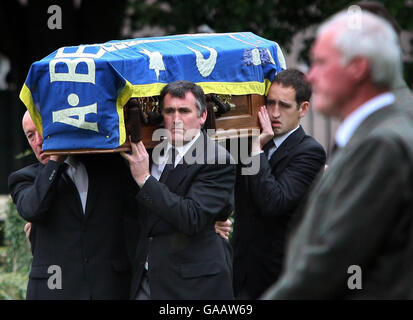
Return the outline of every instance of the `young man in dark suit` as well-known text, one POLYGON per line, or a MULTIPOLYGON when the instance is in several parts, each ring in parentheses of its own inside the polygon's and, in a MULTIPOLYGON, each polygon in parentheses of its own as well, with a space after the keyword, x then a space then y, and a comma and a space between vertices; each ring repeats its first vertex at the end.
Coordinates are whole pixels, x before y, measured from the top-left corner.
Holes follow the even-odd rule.
POLYGON ((228 152, 210 139, 201 129, 207 117, 205 97, 202 88, 195 84, 187 81, 177 81, 164 87, 160 96, 161 106, 167 139, 152 151, 152 161, 142 142, 132 144, 132 154, 122 154, 129 161, 131 173, 139 187, 137 198, 139 206, 139 216, 141 235, 136 252, 131 294, 131 298, 141 299, 233 299, 231 263, 226 241, 215 232, 214 224, 218 217, 225 220, 231 210, 229 202, 235 180, 235 165, 230 163, 230 156, 228 152))
POLYGON ((240 167, 238 172, 235 190, 235 218, 232 242, 234 249, 234 287, 236 298, 241 299, 256 299, 272 284, 277 280, 281 272, 284 256, 284 250, 292 216, 294 211, 307 192, 316 175, 323 169, 326 158, 325 152, 321 145, 314 139, 306 134, 300 125, 300 120, 308 112, 311 90, 302 72, 292 69, 288 69, 277 74, 269 90, 266 100, 266 107, 261 107, 259 114, 262 132, 258 139, 252 142, 252 155, 259 158, 260 168, 259 173, 252 175, 242 175, 240 167))
POLYGON ((127 299, 129 295, 131 276, 130 260, 127 255, 126 246, 137 240, 125 239, 124 227, 130 225, 126 220, 126 213, 133 207, 133 203, 127 200, 136 187, 122 158, 118 156, 92 156, 80 157, 46 156, 42 150, 42 138, 27 111, 22 122, 25 135, 39 162, 12 173, 9 178, 9 188, 20 215, 26 220, 31 222, 30 239, 33 258, 27 292, 27 299, 127 299))

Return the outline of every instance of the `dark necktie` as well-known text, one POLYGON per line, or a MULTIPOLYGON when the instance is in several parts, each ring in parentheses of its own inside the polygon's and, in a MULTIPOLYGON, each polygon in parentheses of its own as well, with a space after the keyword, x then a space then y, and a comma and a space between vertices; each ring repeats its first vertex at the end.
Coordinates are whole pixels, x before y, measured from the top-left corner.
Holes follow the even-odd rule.
POLYGON ((70 182, 68 181, 72 182, 72 181, 69 176, 67 172, 68 168, 69 168, 69 164, 68 164, 65 162, 64 161, 61 165, 62 167, 61 171, 61 175, 63 179, 66 182, 70 182))
POLYGON ((174 168, 175 159, 176 155, 176 151, 174 147, 173 147, 169 149, 168 154, 167 162, 161 175, 159 181, 161 182, 165 182, 169 174, 174 168))
POLYGON ((269 150, 273 148, 274 146, 275 148, 275 144, 273 139, 272 139, 266 143, 263 148, 263 150, 267 158, 268 158, 268 156, 269 150))

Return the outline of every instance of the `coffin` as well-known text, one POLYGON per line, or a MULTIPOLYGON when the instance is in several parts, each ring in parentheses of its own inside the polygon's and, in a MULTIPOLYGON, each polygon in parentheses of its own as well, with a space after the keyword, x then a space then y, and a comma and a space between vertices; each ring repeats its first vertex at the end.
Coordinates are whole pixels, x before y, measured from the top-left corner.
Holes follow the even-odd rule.
POLYGON ((159 93, 165 84, 178 80, 186 80, 194 82, 201 86, 207 96, 209 117, 207 126, 217 130, 208 132, 215 140, 232 138, 250 134, 248 130, 258 128, 257 115, 258 107, 264 104, 264 98, 275 75, 285 68, 285 61, 279 45, 249 32, 214 34, 193 34, 114 41, 104 43, 61 48, 39 61, 33 63, 20 93, 20 98, 26 106, 43 138, 43 150, 51 154, 115 152, 129 150, 128 136, 132 136, 133 141, 142 140, 147 147, 152 147, 158 143, 152 136, 154 130, 163 126, 158 104, 159 93))

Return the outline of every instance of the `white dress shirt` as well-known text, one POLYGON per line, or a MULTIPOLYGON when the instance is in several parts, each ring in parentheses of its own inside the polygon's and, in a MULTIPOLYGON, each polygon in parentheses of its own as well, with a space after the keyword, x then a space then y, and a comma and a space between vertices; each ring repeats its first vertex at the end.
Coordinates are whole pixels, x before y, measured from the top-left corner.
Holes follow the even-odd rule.
POLYGON ((337 130, 335 138, 338 147, 343 148, 348 142, 356 130, 365 119, 370 115, 376 111, 391 104, 395 102, 395 97, 392 93, 388 92, 379 95, 369 100, 363 104, 355 110, 345 119, 337 130))
POLYGON ((84 215, 85 211, 88 191, 88 175, 85 167, 83 163, 70 156, 64 162, 69 165, 66 172, 71 179, 75 185, 78 191, 82 205, 84 215))
MULTIPOLYGON (((166 164, 168 160, 168 158, 169 150, 173 147, 168 141, 168 143, 163 156, 162 154, 159 158, 159 159, 158 163, 153 162, 151 168, 151 175, 158 180, 159 180, 161 176, 166 164)), ((180 162, 191 147, 199 137, 201 132, 197 132, 199 133, 189 142, 183 145, 175 147, 176 153, 174 167, 180 162)))

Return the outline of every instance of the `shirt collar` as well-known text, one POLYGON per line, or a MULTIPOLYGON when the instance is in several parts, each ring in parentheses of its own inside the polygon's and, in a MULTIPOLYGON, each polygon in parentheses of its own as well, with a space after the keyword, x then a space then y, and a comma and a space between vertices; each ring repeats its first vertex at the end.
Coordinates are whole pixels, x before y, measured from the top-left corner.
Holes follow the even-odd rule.
POLYGON ((369 100, 363 104, 351 113, 342 123, 338 129, 336 133, 336 144, 341 148, 345 146, 348 142, 356 130, 365 119, 370 115, 376 111, 382 108, 392 104, 395 100, 395 96, 390 92, 386 92, 375 97, 369 100))
POLYGON ((78 166, 79 162, 77 159, 71 156, 69 156, 63 161, 71 167, 76 168, 78 166))
POLYGON ((296 128, 280 136, 279 136, 273 138, 274 143, 278 149, 282 143, 294 132, 301 126, 299 124, 296 128))
MULTIPOLYGON (((198 134, 189 142, 183 145, 176 146, 175 149, 177 152, 177 158, 179 154, 179 158, 183 158, 187 152, 195 142, 200 136, 201 133, 199 131, 198 134)), ((172 149, 172 144, 170 144, 169 141, 166 150, 167 154, 169 151, 171 147, 172 149)))

